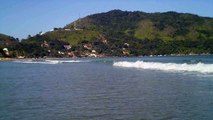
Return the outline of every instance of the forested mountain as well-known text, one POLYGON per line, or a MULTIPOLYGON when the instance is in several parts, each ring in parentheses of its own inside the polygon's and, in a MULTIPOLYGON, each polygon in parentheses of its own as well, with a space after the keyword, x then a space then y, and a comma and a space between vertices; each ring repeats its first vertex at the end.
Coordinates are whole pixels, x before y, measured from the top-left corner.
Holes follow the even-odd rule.
POLYGON ((90 56, 130 56, 153 55, 187 54, 213 53, 213 18, 203 17, 196 15, 184 13, 171 12, 161 13, 146 13, 138 11, 133 12, 117 10, 113 10, 108 12, 91 15, 77 20, 67 25, 63 28, 54 28, 54 30, 45 33, 41 33, 24 40, 18 45, 19 51, 15 55, 22 55, 30 57, 41 57, 45 56, 60 57, 71 57, 75 56, 79 57, 90 56))

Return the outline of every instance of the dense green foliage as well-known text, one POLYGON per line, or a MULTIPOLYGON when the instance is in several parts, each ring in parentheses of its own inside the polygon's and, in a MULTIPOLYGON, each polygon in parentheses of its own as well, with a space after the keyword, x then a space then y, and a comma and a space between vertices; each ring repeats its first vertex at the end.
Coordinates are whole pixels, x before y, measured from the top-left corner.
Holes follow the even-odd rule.
MULTIPOLYGON (((60 57, 64 57, 56 52, 60 51, 67 52, 73 52, 79 56, 90 53, 94 50, 96 51, 96 54, 100 54, 108 56, 129 56, 152 55, 159 55, 182 54, 190 54, 213 53, 213 18, 203 17, 191 14, 171 12, 161 13, 146 13, 137 11, 133 12, 124 11, 118 10, 115 10, 104 13, 96 14, 85 17, 74 22, 69 24, 63 28, 55 28, 54 30, 41 35, 30 36, 19 44, 11 49, 15 51, 13 56, 21 55, 29 57, 40 57, 47 56, 60 57), (70 45, 73 47, 67 51, 63 46, 65 45, 70 45), (42 46, 43 42, 48 42, 48 46, 42 46), (85 47, 85 45, 91 46, 89 48, 85 47), (51 52, 47 51, 51 50, 51 52)), ((1 34, 0 37, 1 40, 1 34)))
MULTIPOLYGON (((92 15, 82 19, 83 23, 80 25, 89 30, 94 31, 98 31, 106 37, 109 41, 110 46, 117 46, 113 48, 122 48, 123 43, 129 43, 131 49, 128 49, 132 55, 139 55, 162 54, 187 54, 194 53, 198 54, 203 53, 213 53, 213 19, 205 17, 200 17, 196 15, 172 12, 160 13, 146 13, 135 11, 137 12, 132 12, 115 10, 105 13, 92 15), (92 28, 87 27, 89 23, 92 28), (88 20, 90 22, 84 22, 88 20)), ((71 24, 65 27, 70 29, 75 24, 71 24)))

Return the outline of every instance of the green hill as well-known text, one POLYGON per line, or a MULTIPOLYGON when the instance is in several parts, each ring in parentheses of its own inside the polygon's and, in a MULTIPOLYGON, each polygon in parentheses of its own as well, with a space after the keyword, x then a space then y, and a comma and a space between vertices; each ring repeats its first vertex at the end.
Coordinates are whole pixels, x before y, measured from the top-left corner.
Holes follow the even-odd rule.
POLYGON ((5 46, 6 47, 7 46, 14 45, 18 43, 18 39, 16 39, 10 36, 3 34, 0 33, 0 45, 1 47, 5 46))
POLYGON ((14 38, 15 37, 13 37, 3 34, 0 33, 0 57, 16 57, 14 56, 11 54, 10 54, 12 51, 16 51, 16 47, 19 43, 19 40, 14 38), (8 51, 8 48, 11 52, 8 52, 6 55, 6 52, 2 49, 6 48, 8 51))
POLYGON ((117 10, 113 10, 111 11, 87 16, 87 17, 79 19, 67 25, 63 28, 55 28, 54 30, 41 35, 37 35, 22 41, 23 46, 29 45, 34 46, 30 49, 37 48, 31 51, 26 48, 22 51, 28 51, 25 55, 29 54, 34 55, 35 53, 39 54, 37 56, 48 55, 47 51, 51 49, 56 52, 52 56, 57 56, 56 51, 64 51, 66 55, 68 52, 72 52, 78 56, 86 56, 93 53, 97 55, 112 56, 128 56, 151 55, 183 54, 190 54, 213 53, 213 19, 206 17, 201 17, 196 15, 184 13, 171 12, 161 13, 146 13, 137 11, 133 12, 117 10), (71 45, 72 48, 69 51, 63 48, 64 45, 71 45), (45 47, 41 47, 41 45, 44 41, 49 45, 45 47), (50 45, 55 42, 56 43, 61 43, 57 46, 55 43, 51 48, 50 45), (38 47, 40 49, 38 53, 37 51, 38 47))

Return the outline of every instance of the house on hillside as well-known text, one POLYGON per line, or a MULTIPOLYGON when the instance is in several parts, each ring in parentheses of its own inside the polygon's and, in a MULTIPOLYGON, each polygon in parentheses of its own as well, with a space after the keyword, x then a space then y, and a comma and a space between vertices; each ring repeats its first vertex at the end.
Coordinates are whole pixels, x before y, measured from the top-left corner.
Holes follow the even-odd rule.
POLYGON ((43 41, 45 42, 41 43, 41 47, 49 47, 49 45, 47 41, 43 41))
POLYGON ((64 47, 66 50, 70 50, 72 48, 71 45, 64 45, 64 47))
POLYGON ((88 50, 91 50, 92 48, 92 44, 91 44, 87 43, 89 44, 84 44, 83 47, 88 50))

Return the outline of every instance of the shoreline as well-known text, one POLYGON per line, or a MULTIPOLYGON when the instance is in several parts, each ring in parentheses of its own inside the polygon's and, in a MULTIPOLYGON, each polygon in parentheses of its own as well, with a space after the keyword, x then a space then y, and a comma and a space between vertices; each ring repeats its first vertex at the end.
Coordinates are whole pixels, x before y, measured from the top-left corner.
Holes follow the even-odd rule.
POLYGON ((71 59, 76 59, 83 58, 81 59, 90 58, 112 58, 125 57, 129 58, 134 57, 174 57, 189 56, 200 56, 213 55, 213 54, 186 54, 188 55, 180 54, 173 54, 169 55, 157 55, 141 56, 112 56, 96 57, 80 57, 70 58, 64 57, 60 57, 56 58, 58 57, 54 57, 38 58, 0 58, 0 61, 6 61, 21 60, 39 60, 54 59, 66 59, 64 58, 71 59))

